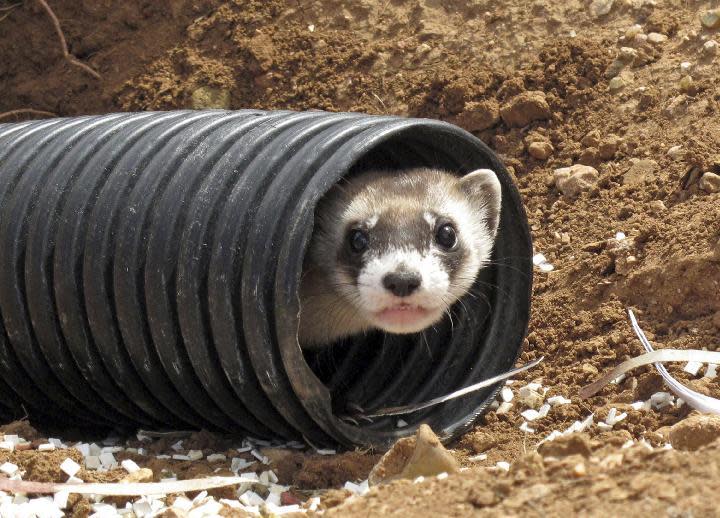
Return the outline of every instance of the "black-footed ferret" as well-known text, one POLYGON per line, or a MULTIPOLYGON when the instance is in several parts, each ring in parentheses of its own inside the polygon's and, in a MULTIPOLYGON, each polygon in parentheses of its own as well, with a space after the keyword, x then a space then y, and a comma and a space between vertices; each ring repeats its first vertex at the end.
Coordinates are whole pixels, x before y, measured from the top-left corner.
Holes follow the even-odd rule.
POLYGON ((479 271, 489 261, 499 222, 501 201, 501 186, 494 172, 487 169, 480 169, 461 177, 440 170, 421 168, 399 172, 368 171, 336 186, 322 199, 316 210, 314 230, 305 260, 300 292, 299 344, 306 349, 326 347, 339 339, 374 329, 400 334, 418 332, 438 322, 449 307, 471 288, 479 271))

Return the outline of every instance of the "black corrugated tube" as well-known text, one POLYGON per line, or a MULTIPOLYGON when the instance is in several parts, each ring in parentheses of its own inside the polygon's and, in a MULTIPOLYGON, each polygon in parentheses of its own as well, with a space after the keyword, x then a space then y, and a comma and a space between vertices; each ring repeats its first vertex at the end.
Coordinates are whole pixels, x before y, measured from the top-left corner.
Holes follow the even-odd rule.
POLYGON ((264 438, 306 439, 310 443, 387 446, 425 421, 444 439, 464 431, 497 393, 498 385, 402 418, 408 425, 399 429, 396 417, 354 421, 339 417, 350 403, 368 409, 425 401, 510 369, 517 357, 527 329, 532 275, 530 234, 518 194, 507 171, 486 145, 462 129, 439 121, 340 113, 242 110, 126 113, 0 125, 0 417, 10 419, 21 409, 39 420, 95 427, 207 428, 264 438), (368 168, 404 169, 418 166, 436 167, 462 174, 481 167, 495 170, 503 186, 502 216, 492 266, 483 271, 470 296, 453 308, 453 320, 421 335, 394 336, 375 333, 305 356, 297 343, 299 281, 317 202, 340 178, 368 168))

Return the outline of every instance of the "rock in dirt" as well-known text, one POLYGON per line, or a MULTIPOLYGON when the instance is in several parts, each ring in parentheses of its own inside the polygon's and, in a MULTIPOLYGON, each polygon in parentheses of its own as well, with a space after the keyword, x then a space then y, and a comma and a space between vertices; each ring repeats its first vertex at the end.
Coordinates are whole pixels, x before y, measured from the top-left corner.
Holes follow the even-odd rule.
POLYGON ((519 94, 509 101, 500 111, 501 118, 509 127, 523 127, 534 121, 549 119, 552 115, 544 93, 541 91, 527 91, 519 94))
POLYGON ((707 11, 701 15, 700 19, 702 26, 708 29, 715 29, 720 28, 720 8, 716 8, 707 11))
POLYGON ((565 196, 571 198, 578 196, 581 192, 589 190, 597 185, 599 175, 597 170, 593 167, 585 165, 577 164, 570 167, 555 169, 554 174, 555 184, 558 190, 565 196))
POLYGON ((589 8, 591 14, 593 18, 599 18, 606 15, 610 13, 614 4, 614 0, 593 0, 589 8))
POLYGON ((494 126, 500 122, 500 111, 498 103, 493 99, 477 102, 472 101, 465 103, 463 111, 455 117, 454 123, 472 132, 479 132, 494 126))
POLYGON ((178 507, 169 507, 156 515, 155 514, 156 518, 185 518, 189 517, 188 512, 178 507))
POLYGON ((577 454, 587 458, 592 454, 591 442, 589 436, 584 433, 574 433, 566 436, 557 437, 556 439, 542 443, 538 448, 538 452, 545 457, 552 457, 561 458, 577 454))
POLYGON ((616 154, 621 141, 620 137, 614 134, 609 134, 601 140, 599 147, 599 155, 601 159, 606 160, 611 160, 616 154))
POLYGON ((668 38, 669 37, 665 35, 660 33, 652 32, 647 35, 648 36, 647 41, 652 44, 660 44, 665 42, 668 38))
POLYGON ((229 109, 231 102, 231 95, 229 90, 207 86, 201 86, 193 91, 191 95, 191 107, 198 110, 203 109, 229 109))
POLYGON ((531 143, 528 147, 528 153, 534 158, 540 160, 545 160, 550 157, 554 150, 554 149, 551 143, 547 141, 537 141, 531 143))
POLYGON ((622 70, 633 63, 638 56, 638 53, 636 49, 629 47, 621 47, 615 60, 609 65, 604 74, 607 79, 611 79, 619 75, 622 70))
POLYGON ((713 56, 717 54, 718 50, 718 42, 714 40, 710 40, 706 42, 705 42, 703 46, 703 53, 708 56, 713 56))
POLYGON ((700 189, 704 190, 705 192, 712 193, 720 192, 720 175, 710 172, 705 172, 700 179, 699 184, 700 189))
POLYGON ((669 436, 670 442, 673 448, 684 450, 695 450, 714 441, 720 437, 720 416, 716 415, 692 415, 670 427, 669 436))
POLYGON ((623 185, 640 185, 653 178, 658 168, 658 164, 654 160, 646 159, 633 159, 631 167, 627 170, 623 176, 623 185))
POLYGON ((459 469, 458 463, 449 451, 448 452, 428 425, 421 425, 414 438, 407 438, 401 439, 386 453, 372 470, 368 478, 369 485, 376 485, 398 479, 414 479, 420 476, 433 476, 444 472, 449 473, 456 473, 459 469))

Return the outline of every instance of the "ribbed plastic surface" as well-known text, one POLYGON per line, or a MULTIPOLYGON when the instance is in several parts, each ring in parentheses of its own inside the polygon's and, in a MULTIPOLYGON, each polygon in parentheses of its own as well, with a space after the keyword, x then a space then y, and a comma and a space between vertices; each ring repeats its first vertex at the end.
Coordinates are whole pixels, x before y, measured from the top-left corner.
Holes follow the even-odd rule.
POLYGON ((518 354, 528 323, 532 274, 530 234, 517 192, 503 166, 483 143, 457 127, 439 121, 318 112, 267 112, 249 110, 115 114, 0 125, 0 418, 11 419, 22 407, 39 419, 89 426, 138 426, 158 428, 209 428, 258 437, 305 438, 316 445, 336 443, 384 446, 426 421, 445 439, 465 429, 495 394, 497 387, 404 418, 410 426, 398 428, 394 417, 355 424, 336 416, 348 400, 367 409, 427 400, 511 368, 518 354), (501 224, 492 267, 476 282, 476 294, 454 307, 452 328, 448 323, 422 335, 395 338, 378 333, 305 359, 296 341, 299 279, 317 200, 345 175, 367 167, 407 168, 421 165, 439 167, 460 173, 487 166, 497 172, 504 190, 501 224))

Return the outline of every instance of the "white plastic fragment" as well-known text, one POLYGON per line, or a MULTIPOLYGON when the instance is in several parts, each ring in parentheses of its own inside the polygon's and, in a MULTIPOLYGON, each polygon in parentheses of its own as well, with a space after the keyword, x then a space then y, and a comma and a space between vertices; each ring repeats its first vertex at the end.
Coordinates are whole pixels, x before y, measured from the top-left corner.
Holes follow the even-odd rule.
POLYGON ((467 460, 471 462, 476 462, 483 461, 487 459, 487 454, 479 454, 468 458, 467 460))
POLYGON ((421 476, 416 477, 413 481, 414 484, 416 484, 424 482, 425 478, 425 477, 421 475, 421 476))
POLYGON ((436 475, 436 479, 441 480, 448 478, 448 473, 446 472, 442 472, 436 475))
POLYGON ((528 421, 533 421, 537 419, 540 415, 538 411, 534 409, 528 409, 520 413, 522 417, 528 421))
POLYGON ((193 506, 193 502, 186 497, 181 495, 181 496, 176 497, 173 503, 173 506, 185 511, 189 511, 193 506))
POLYGON ((705 377, 713 379, 717 377, 717 369, 718 365, 711 363, 707 365, 706 370, 704 376, 705 377))
POLYGON ((59 491, 53 495, 53 501, 55 506, 60 509, 64 509, 66 508, 69 495, 69 492, 65 491, 59 491))
POLYGON ((356 484, 349 481, 345 483, 344 488, 350 491, 355 494, 362 496, 369 491, 369 485, 367 479, 360 484, 356 484))
POLYGON ((0 441, 0 450, 4 450, 13 451, 14 449, 14 443, 7 441, 0 441))
POLYGON ((140 470, 140 466, 137 463, 130 459, 126 459, 121 462, 121 464, 122 468, 126 470, 128 473, 132 473, 136 472, 140 470))
POLYGON ((113 454, 109 452, 104 452, 99 455, 99 459, 102 467, 107 469, 111 469, 116 468, 118 464, 113 454))
POLYGON ((513 399, 514 395, 512 391, 513 390, 506 386, 501 389, 500 395, 504 403, 505 402, 511 402, 513 399))
POLYGON ((76 449, 84 456, 82 457, 86 457, 90 456, 90 445, 87 443, 78 443, 73 447, 76 449))
POLYGON ((46 444, 41 444, 37 446, 38 451, 53 451, 57 448, 54 444, 50 443, 44 443, 46 444))
POLYGON ((266 465, 270 463, 270 461, 267 457, 262 455, 258 450, 253 449, 250 453, 263 464, 266 465))
POLYGON ((601 422, 603 421, 597 423, 597 427, 602 431, 608 431, 612 429, 614 427, 613 426, 605 422, 601 422))
POLYGON ((211 463, 224 461, 226 460, 226 456, 227 455, 215 453, 217 454, 212 454, 207 456, 207 461, 211 463))
POLYGON ((101 449, 97 444, 93 443, 89 445, 89 454, 92 455, 100 456, 102 452, 102 447, 101 449))
POLYGON ((183 450, 183 440, 180 440, 175 443, 171 445, 171 449, 178 452, 183 450))
POLYGON ((196 461, 202 459, 204 455, 203 454, 201 450, 189 450, 187 455, 191 461, 196 461))
POLYGON ((561 395, 556 395, 558 396, 553 396, 547 399, 547 403, 554 407, 557 406, 569 404, 571 403, 571 400, 566 398, 565 397, 561 395))
POLYGON ((18 466, 14 464, 9 462, 6 462, 1 465, 0 466, 0 471, 1 471, 9 476, 11 476, 17 472, 19 468, 18 467, 18 466))
POLYGON ((243 458, 237 457, 231 458, 231 468, 230 468, 233 473, 237 473, 239 470, 244 469, 250 466, 256 462, 254 461, 249 462, 243 458))
POLYGON ((619 231, 615 234, 615 238, 617 241, 621 241, 626 239, 626 235, 624 232, 620 231, 619 231))
POLYGON ((508 462, 504 461, 499 461, 496 463, 496 467, 501 470, 505 471, 509 471, 510 467, 510 465, 508 462))
POLYGON ((68 484, 84 484, 84 481, 78 477, 72 476, 68 478, 67 483, 68 484))
POLYGON ((73 477, 80 471, 81 467, 78 463, 73 460, 67 457, 60 465, 60 469, 70 477, 73 477))
POLYGON ((10 442, 16 445, 21 442, 20 441, 20 437, 16 434, 4 434, 4 441, 10 442))
POLYGON ((501 403, 496 411, 496 415, 497 413, 498 415, 507 413, 512 408, 513 404, 509 402, 505 402, 501 403))
POLYGON ((523 421, 519 428, 522 431, 526 433, 533 433, 536 431, 532 428, 530 428, 527 421, 523 421))
POLYGON ((322 455, 334 455, 336 454, 336 450, 332 449, 317 449, 316 452, 317 454, 322 455))
POLYGON ((260 495, 250 490, 245 492, 238 498, 242 503, 249 506, 262 506, 265 502, 263 498, 260 495))
MULTIPOLYGON (((190 459, 191 458, 187 455, 181 454, 173 454, 171 459, 185 461, 189 461, 190 459)), ((158 460, 161 456, 157 456, 158 460)))
POLYGON ((673 405, 674 397, 671 393, 660 391, 651 395, 650 400, 651 407, 657 410, 673 405))
POLYGON ((538 410, 538 418, 541 418, 546 417, 549 412, 550 408, 551 410, 551 405, 547 403, 543 403, 538 410))
POLYGON ((402 419, 398 419, 396 423, 396 427, 399 428, 403 428, 408 426, 408 423, 402 419))
POLYGON ((694 376, 696 376, 698 373, 703 364, 700 362, 694 361, 690 361, 684 366, 683 371, 688 373, 694 376))

